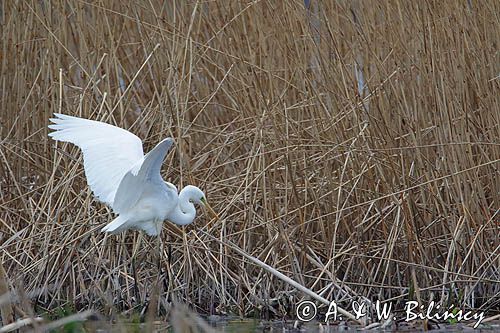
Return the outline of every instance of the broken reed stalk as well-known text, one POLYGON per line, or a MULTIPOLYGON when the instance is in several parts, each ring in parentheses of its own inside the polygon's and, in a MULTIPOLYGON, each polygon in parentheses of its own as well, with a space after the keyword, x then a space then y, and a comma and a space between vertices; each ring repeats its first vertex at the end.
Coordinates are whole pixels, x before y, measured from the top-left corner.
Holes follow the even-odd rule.
POLYGON ((145 152, 166 136, 176 138, 176 147, 168 157, 161 175, 179 187, 192 183, 202 188, 222 219, 208 232, 230 243, 202 242, 192 232, 207 221, 202 213, 192 226, 180 229, 166 222, 162 233, 164 274, 160 274, 159 314, 169 314, 167 299, 176 299, 209 314, 234 313, 243 316, 258 314, 261 300, 278 300, 268 306, 277 317, 294 316, 280 297, 290 284, 282 279, 269 279, 269 273, 233 250, 231 244, 325 299, 339 300, 346 309, 354 296, 367 300, 389 300, 399 303, 416 296, 411 286, 418 286, 422 303, 432 299, 495 312, 499 307, 494 297, 500 293, 500 226, 499 213, 500 109, 498 51, 500 2, 495 0, 426 2, 316 1, 306 8, 302 2, 200 2, 130 1, 94 3, 72 0, 44 2, 5 2, 0 17, 0 249, 10 281, 37 295, 36 305, 48 311, 74 303, 83 308, 93 305, 109 314, 132 313, 139 294, 144 300, 158 275, 153 240, 145 239, 140 247, 135 233, 104 237, 97 231, 114 218, 111 211, 95 200, 85 181, 80 150, 69 145, 56 144, 47 137, 48 120, 55 111, 100 120, 126 128, 145 140, 145 152), (134 247, 140 260, 131 265, 134 247))
POLYGON ((14 322, 5 325, 0 327, 0 333, 16 332, 27 326, 36 325, 42 322, 44 318, 38 317, 36 318, 28 318, 20 319, 14 322))
MULTIPOLYGON (((330 306, 331 302, 313 291, 290 278, 269 265, 263 262, 257 258, 247 253, 240 248, 235 244, 228 241, 221 240, 215 237, 200 229, 199 231, 209 238, 224 245, 237 252, 258 266, 264 269, 268 272, 307 295, 311 297, 317 301, 327 306, 330 306)), ((363 322, 357 319, 350 313, 341 307, 337 307, 338 312, 343 315, 359 324, 363 322)))

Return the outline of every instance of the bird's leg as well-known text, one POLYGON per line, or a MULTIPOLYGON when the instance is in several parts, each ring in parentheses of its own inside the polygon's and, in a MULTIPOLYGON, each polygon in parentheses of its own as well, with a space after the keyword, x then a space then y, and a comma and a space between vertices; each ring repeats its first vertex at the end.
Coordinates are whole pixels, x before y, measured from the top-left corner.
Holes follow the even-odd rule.
POLYGON ((157 256, 157 260, 158 276, 160 276, 161 272, 161 249, 162 251, 161 242, 161 234, 163 223, 164 222, 160 220, 156 220, 155 223, 157 234, 156 246, 156 250, 155 252, 157 256))
POLYGON ((138 285, 137 273, 136 266, 136 256, 139 248, 142 241, 142 232, 138 234, 137 242, 134 247, 131 260, 132 264, 132 268, 134 279, 134 291, 136 298, 136 299, 140 304, 141 302, 140 295, 138 285))
MULTIPOLYGON (((155 221, 157 229, 156 246, 155 253, 157 264, 157 274, 155 283, 153 284, 153 288, 151 296, 151 303, 148 305, 151 307, 149 311, 148 310, 150 319, 153 319, 159 306, 159 302, 162 292, 160 289, 161 269, 161 231, 162 221, 155 221)), ((147 322, 151 322, 154 320, 150 320, 147 322)))
POLYGON ((161 243, 161 238, 160 234, 158 234, 157 239, 156 250, 157 258, 157 262, 158 272, 160 276, 161 270, 161 250, 162 252, 161 243))

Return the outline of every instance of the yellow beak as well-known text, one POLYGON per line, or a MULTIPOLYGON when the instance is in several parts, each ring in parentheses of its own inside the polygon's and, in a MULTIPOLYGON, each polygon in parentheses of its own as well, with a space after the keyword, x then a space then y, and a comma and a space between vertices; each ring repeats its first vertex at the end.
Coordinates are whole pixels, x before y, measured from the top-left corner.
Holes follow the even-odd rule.
POLYGON ((201 202, 202 203, 204 208, 210 213, 215 220, 218 220, 219 218, 218 214, 215 212, 205 199, 202 199, 201 202))

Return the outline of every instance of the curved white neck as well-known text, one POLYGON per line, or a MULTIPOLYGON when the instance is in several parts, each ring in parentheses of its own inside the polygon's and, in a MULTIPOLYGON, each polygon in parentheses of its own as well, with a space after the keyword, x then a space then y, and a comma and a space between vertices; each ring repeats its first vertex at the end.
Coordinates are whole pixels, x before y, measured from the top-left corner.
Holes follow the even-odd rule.
POLYGON ((179 199, 178 203, 176 207, 170 214, 168 218, 173 223, 180 225, 186 225, 192 223, 196 215, 196 209, 194 205, 189 201, 189 194, 182 190, 179 195, 179 199))

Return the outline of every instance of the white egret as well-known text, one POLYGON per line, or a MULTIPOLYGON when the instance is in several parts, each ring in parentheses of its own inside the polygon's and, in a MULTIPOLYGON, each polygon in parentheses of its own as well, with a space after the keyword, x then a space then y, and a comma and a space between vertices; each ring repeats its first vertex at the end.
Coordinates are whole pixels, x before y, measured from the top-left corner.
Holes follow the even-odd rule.
POLYGON ((106 123, 55 113, 56 118, 49 119, 54 123, 48 126, 55 131, 48 134, 55 140, 73 143, 82 150, 84 159, 84 168, 88 185, 98 199, 111 207, 118 216, 110 223, 105 226, 101 231, 115 234, 128 229, 136 229, 145 231, 148 235, 155 236, 159 235, 161 230, 163 221, 168 220, 179 225, 186 225, 192 223, 196 215, 195 203, 204 207, 217 218, 215 213, 207 203, 205 195, 199 188, 190 185, 183 188, 179 193, 174 185, 163 180, 160 174, 160 169, 167 154, 174 141, 168 137, 156 145, 148 154, 144 155, 141 139, 127 130, 106 123))

